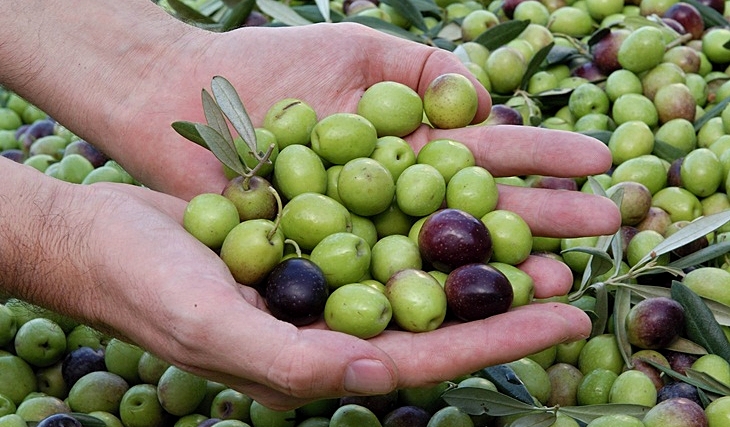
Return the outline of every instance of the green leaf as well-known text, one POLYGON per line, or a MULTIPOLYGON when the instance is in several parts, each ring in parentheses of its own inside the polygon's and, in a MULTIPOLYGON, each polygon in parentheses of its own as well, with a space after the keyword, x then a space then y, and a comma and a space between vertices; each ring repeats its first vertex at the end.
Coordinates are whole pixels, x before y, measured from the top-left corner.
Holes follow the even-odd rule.
POLYGON ((229 31, 233 29, 241 27, 255 6, 255 0, 245 0, 238 3, 235 7, 228 9, 221 19, 220 22, 220 31, 223 32, 229 31))
POLYGON ((728 210, 707 216, 701 217, 693 221, 661 242, 647 255, 637 262, 637 265, 643 264, 663 254, 668 253, 709 233, 722 226, 730 220, 730 210, 728 210))
POLYGON ((503 416, 521 414, 527 414, 539 409, 532 404, 528 404, 499 392, 483 388, 473 387, 457 387, 443 392, 442 397, 448 404, 459 408, 470 415, 476 415, 487 414, 493 416, 503 416))
POLYGON ((555 412, 547 412, 528 414, 517 419, 513 421, 508 425, 511 427, 550 427, 555 423, 557 416, 555 412))
POLYGON ((702 346, 709 352, 720 356, 730 362, 730 343, 715 318, 712 312, 699 296, 685 285, 677 281, 673 281, 671 288, 672 297, 676 300, 684 307, 686 336, 691 340, 702 346))
POLYGON ((725 395, 730 395, 730 386, 718 380, 712 376, 704 372, 698 371, 691 368, 686 368, 685 373, 688 378, 699 381, 704 384, 717 390, 718 394, 725 395))
POLYGON ((591 337, 594 337, 603 334, 606 329, 606 324, 607 326, 609 316, 608 301, 608 291, 606 285, 601 283, 592 285, 591 287, 595 292, 596 303, 595 301, 594 311, 596 315, 596 319, 593 321, 592 326, 591 337))
POLYGON ((549 108, 558 108, 567 105, 570 95, 574 89, 571 88, 561 88, 557 89, 545 91, 538 94, 532 95, 532 98, 540 102, 544 107, 549 108))
POLYGON ((222 163, 236 172, 241 175, 245 175, 246 171, 241 168, 242 163, 235 148, 230 146, 222 135, 219 134, 216 130, 209 126, 204 124, 195 124, 196 129, 206 142, 208 146, 218 159, 222 163))
POLYGON ((238 94, 235 89, 228 80, 220 76, 213 77, 211 88, 215 100, 223 113, 228 119, 253 153, 257 152, 257 147, 255 129, 250 119, 238 94))
POLYGON ((682 269, 685 268, 699 265, 707 261, 712 260, 725 254, 730 252, 730 241, 722 241, 724 242, 715 243, 674 261, 669 264, 668 266, 682 269))
POLYGON ((261 11, 265 14, 268 15, 274 19, 291 26, 307 25, 312 24, 312 22, 304 18, 291 9, 291 8, 282 2, 274 0, 256 0, 256 4, 261 11))
POLYGON ((534 399, 525 386, 510 366, 506 364, 494 365, 496 366, 487 367, 479 371, 478 375, 491 381, 501 393, 513 399, 515 399, 527 405, 534 406, 534 399))
POLYGON ((331 22, 330 7, 330 2, 327 0, 315 0, 317 6, 321 14, 325 21, 326 22, 331 22))
POLYGON ((428 31, 428 28, 419 9, 416 6, 411 0, 382 0, 382 2, 392 7, 406 19, 416 28, 424 32, 428 31))
POLYGON ((715 394, 724 395, 723 391, 727 386, 722 383, 723 387, 719 388, 715 388, 715 382, 713 381, 708 382, 698 373, 697 375, 689 376, 678 373, 670 368, 660 364, 653 360, 646 358, 641 358, 641 360, 649 364, 669 376, 675 379, 686 383, 715 394))
POLYGON ((422 42, 422 39, 417 35, 407 30, 378 18, 370 16, 353 15, 353 16, 344 17, 343 22, 355 22, 386 33, 409 40, 418 42, 422 42))
POLYGON ((187 121, 176 121, 171 125, 176 132, 187 139, 200 145, 205 148, 209 148, 205 140, 201 137, 196 128, 196 123, 187 121))
POLYGON ((233 139, 229 129, 228 124, 223 113, 218 105, 208 92, 203 89, 201 94, 203 109, 207 124, 218 132, 230 145, 234 145, 233 139))
POLYGON ((654 147, 652 153, 658 157, 671 163, 671 162, 684 156, 686 153, 682 150, 676 147, 661 140, 655 138, 655 142, 654 147))
POLYGON ((687 339, 682 337, 678 337, 663 349, 685 353, 699 355, 703 355, 708 353, 705 348, 687 339))
POLYGON ((530 21, 508 20, 490 28, 475 38, 473 41, 483 45, 491 51, 507 43, 517 37, 528 25, 530 21))
POLYGON ((632 348, 627 336, 626 323, 626 319, 631 308, 631 291, 629 288, 619 287, 616 291, 614 297, 614 329, 616 338, 620 352, 627 366, 631 366, 631 362, 632 348))
POLYGON ((706 28, 709 28, 717 26, 725 27, 728 25, 728 21, 724 17, 724 16, 714 9, 696 0, 682 0, 685 2, 695 7, 700 13, 703 19, 706 28))
POLYGON ((538 71, 542 68, 543 64, 554 45, 553 41, 536 52, 531 59, 521 81, 520 88, 524 90, 527 88, 530 78, 538 71))
POLYGON ((198 23, 215 24, 214 20, 207 16, 202 14, 197 10, 189 6, 181 0, 167 0, 167 2, 174 11, 177 18, 186 22, 193 23, 198 23))
POLYGON ((730 102, 730 97, 729 97, 722 100, 709 110, 706 111, 699 119, 694 122, 694 127, 696 133, 701 129, 703 125, 711 119, 718 116, 730 102))
POLYGON ((579 132, 581 133, 594 138, 602 142, 607 145, 613 132, 605 130, 588 130, 584 131, 579 132))
POLYGON ((639 419, 643 419, 645 414, 652 408, 646 406, 629 404, 621 404, 613 403, 611 404, 602 404, 575 406, 569 406, 561 407, 557 410, 566 415, 568 415, 584 423, 589 423, 593 420, 604 415, 623 414, 633 416, 639 419))

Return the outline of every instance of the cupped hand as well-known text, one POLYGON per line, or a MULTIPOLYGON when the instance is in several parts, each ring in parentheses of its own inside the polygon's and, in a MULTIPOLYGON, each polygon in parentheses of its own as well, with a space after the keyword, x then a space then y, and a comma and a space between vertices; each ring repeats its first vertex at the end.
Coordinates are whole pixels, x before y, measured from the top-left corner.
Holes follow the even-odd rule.
MULTIPOLYGON (((494 364, 510 361, 558 343, 584 338, 589 332, 589 323, 583 311, 567 305, 550 303, 527 306, 482 321, 449 324, 435 331, 415 334, 391 329, 370 340, 362 340, 346 334, 327 330, 323 322, 299 329, 269 315, 261 298, 252 288, 236 284, 224 264, 215 253, 191 237, 180 224, 185 201, 144 188, 117 184, 95 184, 83 190, 90 205, 95 207, 93 224, 86 232, 85 256, 94 267, 89 278, 89 293, 83 299, 90 304, 75 307, 74 315, 86 318, 91 324, 112 331, 180 367, 235 388, 272 408, 292 408, 317 399, 356 394, 382 394, 397 388, 427 386, 494 364)), ((536 267, 548 275, 556 265, 546 264, 536 267)), ((539 294, 550 294, 551 290, 537 282, 539 294)))

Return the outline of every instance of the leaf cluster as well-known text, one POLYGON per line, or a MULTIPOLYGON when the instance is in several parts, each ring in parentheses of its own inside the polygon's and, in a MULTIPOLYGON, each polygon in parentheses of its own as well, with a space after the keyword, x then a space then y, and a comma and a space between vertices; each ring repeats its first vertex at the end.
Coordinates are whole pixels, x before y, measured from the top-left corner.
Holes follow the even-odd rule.
POLYGON ((255 129, 237 92, 231 83, 222 76, 214 76, 211 83, 212 97, 204 88, 201 93, 202 102, 206 123, 197 123, 186 121, 176 121, 171 125, 180 135, 211 150, 221 163, 240 175, 246 177, 253 176, 261 165, 270 162, 269 157, 275 147, 271 146, 265 154, 259 151, 257 145, 255 129), (242 161, 229 128, 229 121, 258 162, 257 167, 250 168, 242 161))

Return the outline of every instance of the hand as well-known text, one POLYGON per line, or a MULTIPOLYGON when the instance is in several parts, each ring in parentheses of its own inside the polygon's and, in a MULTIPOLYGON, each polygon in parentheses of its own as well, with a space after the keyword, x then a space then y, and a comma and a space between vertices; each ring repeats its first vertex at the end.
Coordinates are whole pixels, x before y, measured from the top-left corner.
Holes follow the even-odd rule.
MULTIPOLYGON (((0 267, 10 275, 4 275, 2 285, 18 297, 62 312, 146 349, 181 368, 228 385, 273 408, 293 408, 315 399, 353 394, 382 394, 397 388, 425 386, 498 363, 510 361, 557 343, 582 338, 589 332, 589 323, 582 310, 563 304, 541 304, 528 306, 482 321, 450 325, 428 333, 388 331, 368 341, 325 329, 323 322, 300 329, 269 316, 259 295, 251 288, 236 283, 218 256, 187 233, 180 225, 186 201, 145 188, 121 184, 72 185, 54 179, 0 157, 0 167, 9 184, 3 194, 16 202, 0 206, 0 216, 14 225, 0 239, 4 255, 0 267)), ((547 259, 536 257, 525 263, 528 268, 548 274, 560 264, 550 265, 547 259)), ((537 282, 536 293, 541 296, 551 295, 558 283, 550 279, 537 282)))
MULTIPOLYGON (((314 399, 349 394, 379 394, 397 388, 431 384, 492 364, 509 361, 557 343, 586 337, 591 323, 581 310, 562 304, 531 305, 482 321, 452 325, 424 334, 389 331, 368 341, 314 327, 299 329, 268 316, 261 301, 250 288, 236 284, 216 254, 194 240, 179 225, 185 201, 201 191, 220 191, 226 180, 217 161, 208 151, 181 138, 169 126, 175 120, 203 121, 199 90, 207 88, 213 75, 223 75, 237 86, 255 124, 260 124, 267 107, 285 96, 306 100, 321 116, 340 111, 354 111, 360 94, 373 83, 384 80, 402 81, 422 93, 433 78, 448 71, 469 74, 450 53, 387 36, 358 25, 316 25, 283 29, 264 28, 212 34, 193 29, 161 13, 151 3, 82 1, 89 12, 79 17, 58 1, 34 8, 31 0, 15 7, 26 10, 29 20, 50 13, 63 28, 52 28, 56 37, 41 37, 49 28, 39 25, 39 39, 54 41, 32 49, 13 43, 18 52, 34 52, 36 57, 58 66, 41 68, 28 75, 0 70, 8 85, 83 137, 103 148, 146 185, 182 199, 140 188, 111 185, 73 187, 36 176, 29 181, 47 190, 33 194, 38 207, 42 193, 52 200, 53 217, 44 210, 41 222, 62 217, 66 226, 45 228, 52 242, 63 242, 59 247, 45 245, 41 252, 55 262, 43 281, 17 280, 8 285, 24 297, 112 330, 181 367, 235 387, 273 408, 294 407, 314 399), (60 33, 82 38, 77 44, 56 36, 60 33), (81 67, 68 57, 83 58, 81 67), (87 16, 94 16, 95 25, 88 26, 87 16)), ((610 154, 601 142, 577 134, 526 127, 476 127, 446 131, 423 127, 408 138, 416 149, 435 137, 447 137, 469 144, 482 165, 496 175, 535 174, 581 176, 604 172, 610 165, 610 154)), ((535 234, 558 237, 613 233, 619 226, 618 211, 611 201, 582 193, 502 187, 499 207, 516 211, 526 219, 535 234)), ((535 279, 538 298, 566 293, 572 284, 572 274, 563 264, 533 256, 520 266, 535 279)), ((480 88, 480 108, 474 122, 482 121, 489 112, 489 95, 480 88)), ((20 193, 8 188, 13 200, 25 200, 20 193)), ((0 20, 0 28, 12 29, 14 19, 9 23, 0 20)))

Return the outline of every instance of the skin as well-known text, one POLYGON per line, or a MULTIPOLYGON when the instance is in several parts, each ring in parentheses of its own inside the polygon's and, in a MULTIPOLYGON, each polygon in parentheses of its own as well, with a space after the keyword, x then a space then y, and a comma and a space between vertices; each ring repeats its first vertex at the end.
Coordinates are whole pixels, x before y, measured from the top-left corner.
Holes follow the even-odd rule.
MULTIPOLYGON (((186 201, 203 191, 221 192, 227 180, 211 153, 177 135, 169 125, 176 120, 203 121, 200 93, 215 75, 223 75, 237 86, 255 126, 261 123, 267 108, 282 97, 299 97, 312 105, 321 117, 336 112, 355 112, 360 95, 373 83, 389 79, 407 84, 422 95, 429 82, 442 73, 459 72, 473 78, 451 53, 391 37, 359 25, 316 25, 286 28, 248 28, 221 34, 208 33, 177 21, 146 0, 124 1, 78 0, 72 9, 61 0, 28 0, 0 4, 0 82, 51 115, 81 137, 103 149, 149 188, 110 184, 81 186, 60 182, 7 159, 0 159, 0 254, 0 290, 65 313, 135 343, 179 367, 228 385, 275 409, 293 408, 315 399, 352 394, 382 394, 394 389, 430 385, 489 365, 510 361, 558 343, 586 338, 591 330, 588 317, 581 310, 562 304, 530 305, 486 320, 445 326, 433 332, 415 334, 390 330, 368 341, 329 331, 321 323, 301 329, 272 318, 253 289, 236 283, 222 261, 181 227, 186 201)), ((407 139, 417 149, 434 138, 452 138, 469 144, 479 162, 496 176, 538 174, 572 176, 602 173, 611 165, 611 155, 602 143, 582 135, 524 127, 478 127, 450 130, 432 130, 423 126, 407 139)), ((525 218, 535 235, 573 236, 615 233, 621 220, 613 202, 583 193, 501 187, 499 209, 513 209, 525 218)), ((519 266, 534 278, 536 298, 566 293, 573 284, 568 267, 546 258, 532 257, 519 266)), ((490 111, 490 96, 481 88, 476 123, 485 119, 490 111)))

